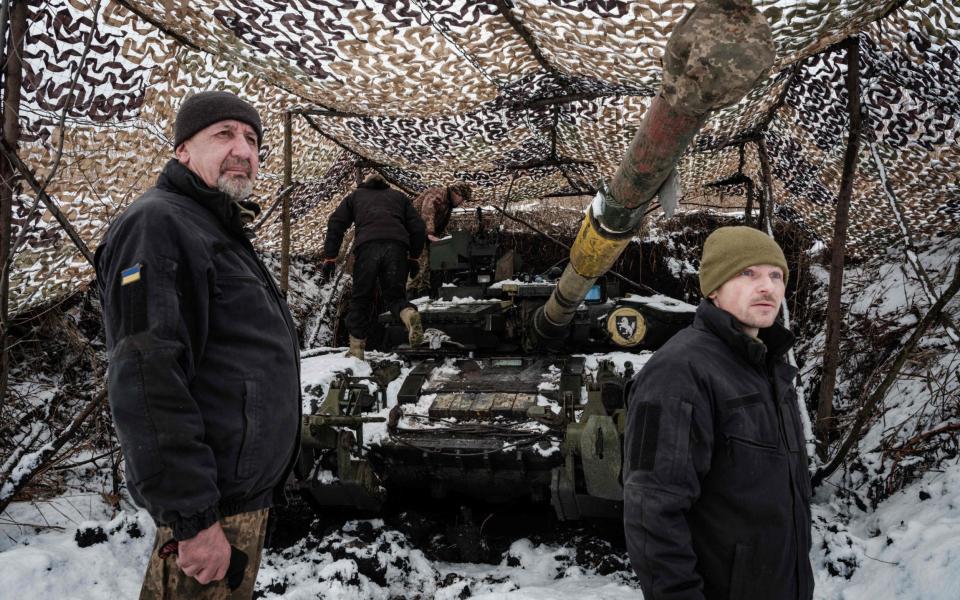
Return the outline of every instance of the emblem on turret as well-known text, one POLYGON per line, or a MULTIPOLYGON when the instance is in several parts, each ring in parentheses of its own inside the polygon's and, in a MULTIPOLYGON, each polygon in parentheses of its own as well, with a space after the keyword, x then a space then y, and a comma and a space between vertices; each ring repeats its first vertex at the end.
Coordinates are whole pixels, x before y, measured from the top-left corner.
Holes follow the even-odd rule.
POLYGON ((640 311, 631 307, 620 307, 609 314, 606 327, 612 341, 617 345, 623 347, 634 347, 642 341, 646 333, 646 323, 640 311))

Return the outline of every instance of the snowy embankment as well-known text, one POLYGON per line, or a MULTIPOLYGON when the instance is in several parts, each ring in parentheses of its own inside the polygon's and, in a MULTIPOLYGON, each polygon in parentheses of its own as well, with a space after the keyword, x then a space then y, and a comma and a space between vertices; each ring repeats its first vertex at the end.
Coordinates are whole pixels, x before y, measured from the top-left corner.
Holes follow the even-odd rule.
POLYGON ((812 558, 816 568, 817 598, 852 600, 886 599, 921 600, 952 600, 960 596, 960 467, 955 459, 942 472, 930 473, 882 502, 875 511, 864 511, 846 506, 836 500, 815 507, 814 516, 816 523, 812 558))
MULTIPOLYGON (((816 598, 852 600, 885 599, 952 600, 960 597, 960 456, 953 426, 960 428, 960 345, 952 337, 950 327, 960 321, 960 299, 954 298, 945 311, 949 320, 930 329, 906 365, 846 465, 817 490, 814 509, 814 547, 811 554, 817 578, 816 598)), ((894 353, 951 278, 960 252, 960 239, 935 244, 907 260, 895 252, 845 272, 844 306, 848 331, 843 353, 844 369, 839 375, 837 407, 845 419, 852 418, 863 392, 884 376, 889 360, 878 366, 877 356, 894 353), (925 286, 915 264, 920 264, 933 285, 925 286)), ((806 341, 807 376, 813 376, 824 340, 822 331, 806 341)), ((829 275, 823 269, 813 268, 824 289, 829 275)))

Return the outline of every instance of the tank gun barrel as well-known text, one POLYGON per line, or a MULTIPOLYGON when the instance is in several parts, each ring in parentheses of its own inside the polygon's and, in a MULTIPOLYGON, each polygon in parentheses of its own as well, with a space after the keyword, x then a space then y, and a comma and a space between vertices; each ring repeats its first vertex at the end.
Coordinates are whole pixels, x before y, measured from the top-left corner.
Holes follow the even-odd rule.
POLYGON ((665 49, 662 82, 609 186, 603 185, 588 209, 570 252, 570 260, 550 298, 534 317, 534 335, 540 342, 563 339, 578 307, 596 280, 610 269, 639 228, 646 208, 665 182, 693 138, 714 110, 736 102, 755 86, 773 64, 775 53, 770 26, 749 0, 706 0, 697 4, 675 27, 665 49))

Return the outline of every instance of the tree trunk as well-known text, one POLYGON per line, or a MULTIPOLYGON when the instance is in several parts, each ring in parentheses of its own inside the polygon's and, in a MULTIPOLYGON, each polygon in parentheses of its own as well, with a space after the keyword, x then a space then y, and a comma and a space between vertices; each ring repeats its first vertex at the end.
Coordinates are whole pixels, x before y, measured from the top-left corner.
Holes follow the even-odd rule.
POLYGON ((739 158, 738 175, 746 177, 746 206, 744 212, 744 222, 746 226, 752 226, 752 216, 754 201, 754 186, 752 178, 746 176, 744 172, 745 164, 745 148, 744 144, 740 144, 739 149, 739 158))
POLYGON ((747 195, 745 211, 745 225, 749 227, 753 226, 752 216, 754 204, 754 197, 755 193, 752 181, 748 181, 746 188, 746 195, 747 195))
POLYGON ((282 227, 280 288, 285 297, 289 286, 290 242, 290 220, 291 216, 290 205, 292 174, 292 114, 286 110, 283 121, 284 125, 283 174, 283 186, 286 192, 282 197, 282 227))
POLYGON ((771 204, 773 192, 772 187, 772 175, 769 157, 766 146, 764 137, 762 135, 756 140, 758 155, 760 160, 762 180, 762 188, 759 199, 760 205, 756 228, 762 231, 768 216, 768 205, 771 204))
MULTIPOLYGON (((21 57, 26 30, 27 0, 18 0, 12 5, 10 15, 9 41, 6 51, 6 65, 4 74, 3 113, 3 140, 12 148, 17 148, 19 137, 19 109, 21 96, 22 74, 21 57)), ((6 160, 0 157, 0 265, 6 265, 11 249, 15 168, 6 160)), ((0 281, 0 410, 6 398, 10 364, 8 348, 9 344, 9 269, 4 269, 0 281)))
POLYGON ((845 257, 845 246, 849 221, 849 208, 856 171, 861 129, 861 117, 859 95, 859 39, 854 36, 844 42, 847 52, 847 67, 846 84, 850 125, 839 194, 837 203, 832 250, 826 321, 826 338, 816 424, 819 457, 826 461, 833 421, 833 398, 836 382, 836 374, 839 362, 839 348, 842 330, 841 298, 845 257))

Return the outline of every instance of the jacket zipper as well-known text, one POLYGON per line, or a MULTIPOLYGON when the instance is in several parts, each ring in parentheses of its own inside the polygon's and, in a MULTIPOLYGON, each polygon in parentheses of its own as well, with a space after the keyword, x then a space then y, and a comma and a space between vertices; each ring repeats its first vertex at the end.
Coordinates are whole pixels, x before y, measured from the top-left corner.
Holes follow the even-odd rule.
POLYGON ((269 287, 280 311, 292 343, 296 364, 298 393, 297 400, 297 407, 298 421, 296 429, 294 448, 290 460, 285 468, 277 485, 282 489, 289 475, 293 470, 299 458, 301 441, 302 400, 300 389, 300 379, 301 371, 299 347, 296 338, 295 328, 287 310, 284 309, 284 301, 279 289, 266 267, 256 254, 251 242, 245 238, 241 241, 259 268, 269 287))
POLYGON ((793 523, 796 558, 795 567, 795 579, 797 600, 801 600, 802 596, 801 573, 801 559, 804 554, 800 547, 800 529, 797 520, 797 499, 796 489, 797 483, 795 479, 794 467, 786 437, 785 425, 781 406, 778 381, 774 365, 772 374, 767 377, 771 385, 778 418, 781 438, 786 447, 787 460, 791 497, 791 516, 793 523))

